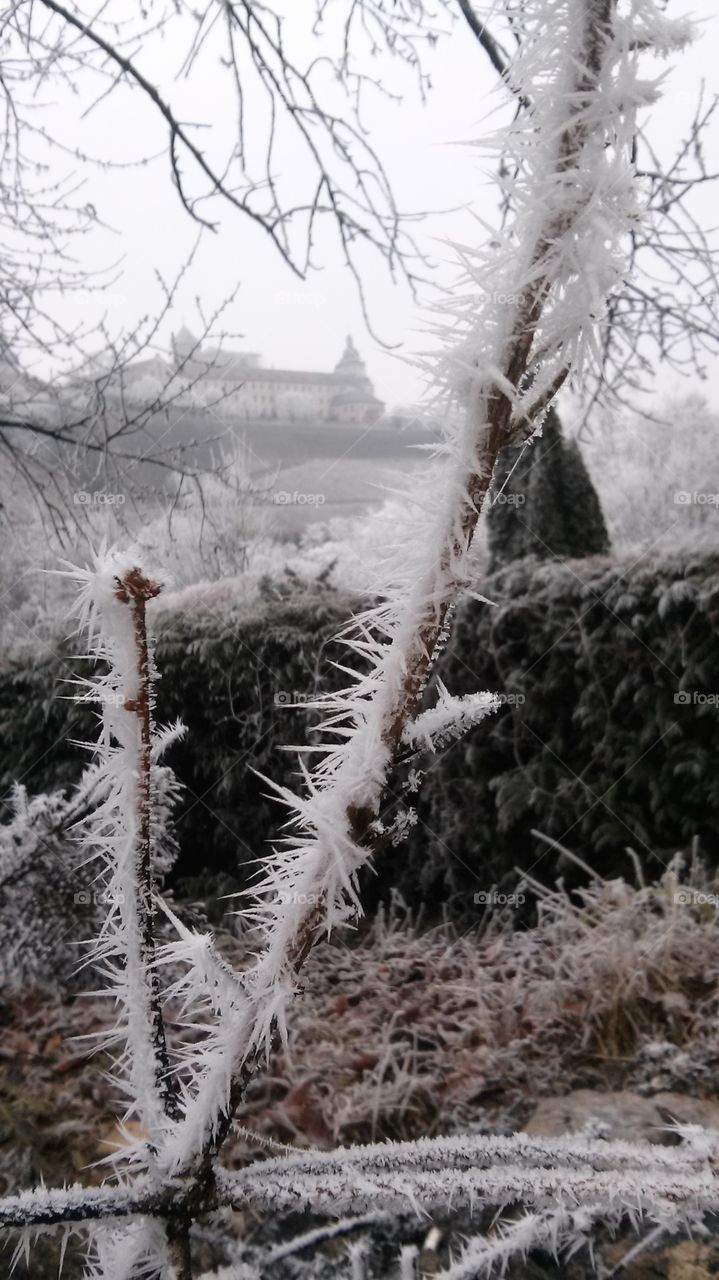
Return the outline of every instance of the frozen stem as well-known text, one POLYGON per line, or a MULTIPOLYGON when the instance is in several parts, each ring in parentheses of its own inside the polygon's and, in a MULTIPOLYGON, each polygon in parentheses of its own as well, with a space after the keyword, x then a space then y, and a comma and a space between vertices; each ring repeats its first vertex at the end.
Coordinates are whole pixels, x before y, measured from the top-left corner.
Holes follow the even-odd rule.
POLYGON ((139 568, 133 568, 116 580, 115 598, 130 609, 135 642, 137 665, 137 693, 124 700, 124 709, 137 717, 139 740, 137 776, 137 842, 136 847, 137 893, 136 897, 137 925, 141 943, 153 1035, 154 1072, 157 1091, 167 1116, 176 1121, 181 1114, 176 1084, 172 1075, 165 1030, 159 977, 156 965, 156 914, 154 901, 155 889, 152 855, 152 721, 153 689, 147 630, 146 607, 148 601, 160 594, 160 586, 143 575, 139 568))

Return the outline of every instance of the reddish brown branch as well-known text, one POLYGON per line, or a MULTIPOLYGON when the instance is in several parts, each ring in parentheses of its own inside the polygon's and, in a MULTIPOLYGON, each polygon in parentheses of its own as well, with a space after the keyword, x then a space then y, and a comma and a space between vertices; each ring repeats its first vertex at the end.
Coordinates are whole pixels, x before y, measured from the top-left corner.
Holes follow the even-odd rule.
POLYGON ((137 864, 138 880, 137 913, 146 981, 149 987, 156 1086, 166 1114, 171 1120, 179 1120, 182 1114, 177 1086, 172 1074, 163 1015, 160 985, 155 963, 156 943, 156 925, 154 899, 154 876, 152 860, 152 685, 146 615, 146 603, 160 593, 160 586, 143 575, 139 568, 134 568, 117 581, 116 598, 131 608, 137 654, 138 686, 136 697, 125 700, 125 710, 135 713, 138 719, 140 751, 137 785, 138 789, 138 807, 137 864))

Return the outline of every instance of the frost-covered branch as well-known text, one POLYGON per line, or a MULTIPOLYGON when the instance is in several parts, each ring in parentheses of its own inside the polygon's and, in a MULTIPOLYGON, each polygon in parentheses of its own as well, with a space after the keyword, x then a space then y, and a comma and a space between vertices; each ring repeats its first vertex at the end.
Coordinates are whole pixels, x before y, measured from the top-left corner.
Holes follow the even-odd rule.
POLYGON ((99 804, 80 825, 89 858, 99 859, 109 910, 92 957, 109 983, 122 1015, 106 1039, 106 1047, 120 1052, 116 1059, 117 1082, 129 1095, 128 1113, 140 1120, 148 1140, 146 1148, 131 1149, 133 1159, 151 1165, 167 1123, 180 1115, 177 1086, 171 1071, 156 961, 155 922, 156 875, 163 867, 154 813, 157 801, 152 719, 154 671, 147 638, 146 606, 161 590, 136 567, 132 558, 112 553, 99 559, 94 571, 76 574, 82 584, 79 602, 81 625, 89 627, 91 657, 108 665, 106 674, 85 683, 84 697, 98 701, 102 708, 102 731, 97 747, 99 804))
POLYGON ((533 1213, 523 1215, 519 1220, 499 1225, 493 1236, 479 1235, 468 1240, 462 1249, 460 1256, 447 1267, 436 1273, 438 1280, 480 1280, 491 1275, 495 1268, 501 1275, 509 1262, 518 1258, 524 1260, 530 1252, 539 1250, 551 1254, 556 1260, 564 1252, 574 1253, 582 1245, 588 1243, 591 1230, 602 1215, 601 1210, 595 1204, 579 1208, 567 1207, 539 1214, 533 1213))
POLYGON ((279 792, 291 815, 291 832, 268 863, 252 918, 266 931, 266 947, 247 979, 248 1003, 236 1013, 224 1050, 208 1061, 188 1117, 167 1141, 166 1170, 212 1160, 251 1075, 256 1056, 276 1025, 283 1031, 284 1009, 296 986, 296 974, 317 938, 359 913, 358 870, 371 858, 385 789, 413 723, 453 606, 467 581, 467 558, 500 449, 527 432, 527 414, 543 409, 569 368, 579 377, 594 344, 595 323, 625 268, 628 234, 638 216, 632 164, 635 111, 648 97, 639 73, 636 29, 652 27, 663 46, 673 33, 650 0, 635 5, 631 18, 617 19, 613 0, 533 0, 522 9, 522 41, 507 74, 533 104, 511 127, 507 144, 517 163, 512 188, 515 222, 502 241, 470 260, 468 297, 458 303, 465 338, 439 369, 451 399, 464 407, 464 424, 449 432, 446 489, 429 518, 417 549, 408 549, 388 603, 359 617, 344 639, 370 670, 342 692, 318 703, 325 716, 315 769, 304 766, 305 795, 279 792))
POLYGON ((497 694, 478 693, 457 697, 451 695, 439 679, 437 685, 437 700, 435 706, 421 713, 407 725, 403 734, 403 743, 412 746, 422 746, 434 751, 462 736, 498 707, 500 700, 497 694))
POLYGON ((523 1134, 503 1135, 466 1135, 416 1139, 410 1142, 383 1142, 323 1152, 298 1152, 263 1162, 261 1166, 227 1175, 225 1186, 239 1190, 247 1180, 256 1176, 272 1179, 277 1175, 284 1177, 339 1177, 369 1174, 373 1170, 385 1176, 416 1173, 424 1176, 451 1170, 475 1175, 491 1170, 493 1177, 501 1177, 500 1169, 535 1171, 544 1169, 554 1175, 559 1168, 584 1176, 590 1171, 600 1174, 641 1172, 670 1174, 676 1172, 688 1176, 713 1169, 718 1148, 719 1134, 685 1125, 678 1130, 687 1140, 680 1146, 668 1148, 644 1142, 598 1141, 581 1135, 552 1138, 523 1134))
POLYGON ((0 1226, 4 1229, 28 1227, 55 1226, 97 1219, 122 1218, 139 1214, 151 1214, 164 1208, 172 1201, 167 1192, 148 1176, 137 1175, 130 1188, 108 1187, 87 1187, 78 1183, 62 1188, 36 1188, 3 1198, 0 1202, 0 1226))
MULTIPOLYGON (((583 379, 584 423, 597 403, 626 403, 653 386, 657 359, 680 374, 704 378, 706 357, 719 347, 719 330, 715 302, 719 280, 719 255, 714 228, 706 225, 694 200, 699 190, 719 177, 706 166, 705 147, 719 104, 717 97, 707 100, 702 86, 685 135, 673 156, 652 138, 651 126, 637 123, 633 144, 634 169, 643 198, 643 216, 634 220, 629 237, 629 271, 611 298, 601 321, 596 356, 583 379)), ((509 74, 509 59, 494 30, 490 30, 470 0, 457 0, 467 26, 505 84, 513 92, 519 110, 531 110, 532 104, 509 74)), ((630 20, 635 22, 634 49, 653 47, 662 54, 693 37, 692 21, 676 18, 664 38, 648 6, 635 3, 630 20)), ((486 19, 492 25, 505 23, 511 40, 522 38, 522 28, 508 15, 492 10, 486 19)), ((510 154, 499 161, 513 172, 510 154)), ((508 210, 512 199, 511 185, 503 206, 508 210)))
POLYGON ((374 1210, 363 1215, 353 1216, 331 1222, 324 1226, 303 1233, 274 1248, 269 1254, 266 1264, 268 1270, 277 1262, 284 1258, 294 1256, 329 1240, 336 1239, 367 1227, 374 1227, 389 1221, 390 1215, 386 1212, 374 1210))
MULTIPOLYGON (((489 1272, 491 1266, 534 1248, 557 1250, 573 1243, 598 1220, 613 1226, 628 1218, 636 1226, 641 1220, 673 1231, 700 1225, 704 1216, 718 1211, 719 1191, 715 1172, 719 1135, 685 1126, 681 1146, 669 1148, 642 1143, 600 1142, 587 1137, 544 1139, 521 1134, 510 1137, 477 1136, 376 1144, 327 1152, 302 1152, 252 1165, 234 1174, 218 1169, 213 1195, 200 1205, 205 1213, 224 1205, 263 1212, 307 1212, 328 1218, 328 1223, 271 1252, 268 1262, 355 1229, 380 1225, 386 1216, 462 1210, 478 1215, 483 1209, 522 1203, 525 1216, 497 1234, 478 1236, 447 1272, 447 1279, 489 1272)), ((0 1200, 0 1226, 38 1228, 102 1219, 108 1231, 115 1231, 118 1218, 179 1218, 197 1208, 192 1180, 161 1180, 139 1175, 129 1187, 41 1189, 0 1200)))
POLYGON ((367 1211, 380 1202, 387 1210, 396 1212, 413 1208, 429 1212, 500 1206, 517 1201, 526 1207, 555 1205, 565 1199, 568 1205, 595 1205, 596 1216, 612 1222, 626 1214, 669 1220, 676 1211, 676 1230, 683 1214, 701 1214, 717 1211, 717 1185, 713 1174, 641 1167, 624 1173, 594 1171, 589 1164, 578 1170, 557 1167, 538 1170, 525 1168, 520 1164, 487 1171, 445 1169, 428 1173, 416 1169, 385 1175, 375 1167, 361 1173, 348 1166, 333 1173, 306 1174, 299 1183, 294 1172, 268 1177, 261 1171, 251 1187, 223 1185, 223 1190, 237 1207, 249 1204, 266 1213, 312 1211, 321 1215, 367 1211))

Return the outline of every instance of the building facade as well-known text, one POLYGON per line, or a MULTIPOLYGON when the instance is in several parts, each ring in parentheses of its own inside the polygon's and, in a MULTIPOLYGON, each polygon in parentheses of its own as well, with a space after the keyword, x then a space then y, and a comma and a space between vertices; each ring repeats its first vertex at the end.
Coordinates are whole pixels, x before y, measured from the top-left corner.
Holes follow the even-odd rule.
POLYGON ((204 346, 184 327, 172 340, 173 364, 176 375, 190 384, 192 398, 198 407, 212 406, 214 411, 245 420, 302 421, 329 421, 369 425, 382 417, 385 405, 376 396, 364 364, 351 338, 347 338, 343 354, 332 372, 263 368, 259 354, 247 352, 232 352, 204 346))

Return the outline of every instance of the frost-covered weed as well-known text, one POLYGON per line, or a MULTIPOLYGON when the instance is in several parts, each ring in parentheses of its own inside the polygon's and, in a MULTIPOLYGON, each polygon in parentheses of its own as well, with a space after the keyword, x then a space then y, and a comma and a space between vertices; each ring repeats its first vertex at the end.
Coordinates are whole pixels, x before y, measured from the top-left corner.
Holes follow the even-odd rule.
MULTIPOLYGON (((717 1024, 719 978, 719 912, 711 904, 717 887, 696 868, 686 877, 671 869, 657 885, 597 882, 574 894, 541 888, 536 925, 518 930, 509 912, 489 920, 482 930, 457 933, 448 925, 422 930, 399 912, 379 915, 357 940, 319 947, 305 966, 305 996, 289 1011, 287 1052, 275 1057, 271 1073, 259 1072, 240 1115, 244 1124, 277 1140, 323 1145, 499 1126, 504 1132, 524 1119, 538 1097, 581 1087, 663 1089, 712 1094, 719 1051, 717 1024)), ((252 942, 226 937, 222 950, 239 964, 252 942)))

